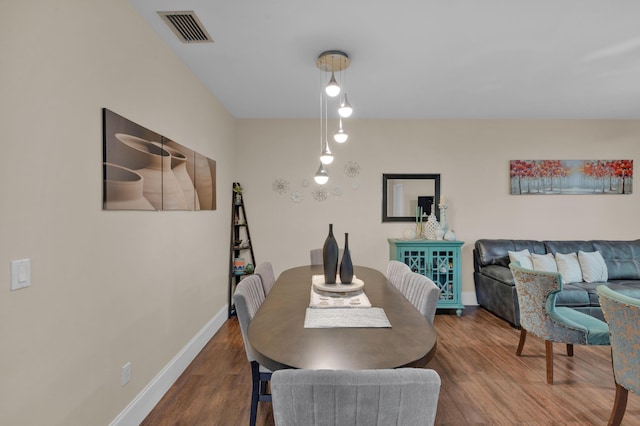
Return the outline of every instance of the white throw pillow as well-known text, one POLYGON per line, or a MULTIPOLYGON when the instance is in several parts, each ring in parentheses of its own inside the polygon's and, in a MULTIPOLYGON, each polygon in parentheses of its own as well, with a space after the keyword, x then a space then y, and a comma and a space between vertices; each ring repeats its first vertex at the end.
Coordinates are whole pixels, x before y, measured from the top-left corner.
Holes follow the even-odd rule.
POLYGON ((532 265, 533 263, 533 269, 537 271, 555 272, 557 273, 558 271, 555 259, 552 253, 548 253, 544 255, 535 254, 535 253, 531 255, 532 265))
POLYGON ((528 249, 525 249, 517 252, 509 251, 508 252, 511 263, 519 262, 520 267, 527 269, 534 269, 531 259, 531 255, 528 249))
POLYGON ((599 282, 606 282, 608 279, 608 272, 606 264, 602 256, 598 251, 592 252, 587 252, 579 251, 578 257, 581 268, 584 281, 588 283, 599 282))
POLYGON ((573 283, 582 282, 583 277, 577 253, 567 253, 569 254, 556 253, 555 256, 558 272, 561 274, 563 283, 573 283))

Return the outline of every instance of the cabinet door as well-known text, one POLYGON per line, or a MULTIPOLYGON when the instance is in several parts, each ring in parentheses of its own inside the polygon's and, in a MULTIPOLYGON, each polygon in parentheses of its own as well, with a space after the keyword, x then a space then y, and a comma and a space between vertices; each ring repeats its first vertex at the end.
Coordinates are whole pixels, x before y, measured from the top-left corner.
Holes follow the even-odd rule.
POLYGON ((412 271, 422 275, 429 276, 428 270, 429 266, 429 262, 427 261, 428 249, 424 247, 398 247, 398 256, 397 260, 406 264, 412 271))
POLYGON ((440 288, 441 293, 439 301, 440 306, 449 303, 458 303, 459 293, 457 290, 458 276, 457 278, 458 258, 458 250, 454 247, 431 248, 428 253, 429 265, 429 270, 426 275, 431 278, 434 283, 440 288))

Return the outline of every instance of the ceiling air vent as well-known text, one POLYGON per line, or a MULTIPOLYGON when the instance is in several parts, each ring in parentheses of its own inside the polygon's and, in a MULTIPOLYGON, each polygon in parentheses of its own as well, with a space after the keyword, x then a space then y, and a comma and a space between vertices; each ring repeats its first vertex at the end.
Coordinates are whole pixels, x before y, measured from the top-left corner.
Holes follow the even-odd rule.
POLYGON ((201 43, 214 42, 196 15, 193 11, 182 11, 180 12, 158 12, 158 13, 166 23, 183 43, 201 43))

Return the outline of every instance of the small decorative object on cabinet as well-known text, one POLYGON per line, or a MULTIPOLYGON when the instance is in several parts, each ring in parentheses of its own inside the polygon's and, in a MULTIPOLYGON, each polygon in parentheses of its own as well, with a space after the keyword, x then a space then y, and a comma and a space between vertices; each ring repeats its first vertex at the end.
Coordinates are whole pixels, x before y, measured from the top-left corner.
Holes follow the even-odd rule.
POLYGON ((461 316, 464 306, 461 301, 461 248, 464 242, 460 241, 432 240, 416 240, 388 239, 390 250, 390 260, 397 260, 408 265, 412 271, 427 276, 439 287, 441 294, 437 305, 438 309, 456 309, 456 315, 461 316))
POLYGON ((228 319, 236 315, 235 308, 233 304, 232 299, 236 286, 241 279, 247 275, 253 273, 253 265, 256 265, 243 197, 243 189, 239 182, 234 182, 232 189, 232 204, 230 246, 229 269, 228 300, 228 319), (251 268, 247 267, 251 264, 251 268))

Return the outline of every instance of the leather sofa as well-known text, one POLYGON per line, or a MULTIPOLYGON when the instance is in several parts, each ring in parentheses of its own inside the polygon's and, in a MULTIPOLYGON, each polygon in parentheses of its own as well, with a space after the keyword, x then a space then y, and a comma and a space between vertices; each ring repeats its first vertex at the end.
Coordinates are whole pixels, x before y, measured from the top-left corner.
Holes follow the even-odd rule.
POLYGON ((493 239, 481 239, 476 241, 473 252, 474 266, 474 280, 477 300, 481 307, 506 320, 514 327, 520 327, 519 307, 512 273, 508 266, 510 262, 508 251, 516 252, 526 249, 533 254, 559 253, 600 252, 607 267, 608 281, 591 283, 583 282, 563 284, 563 290, 558 294, 557 306, 567 306, 595 317, 604 320, 595 288, 599 285, 605 285, 614 290, 635 298, 640 298, 640 240, 626 241, 601 240, 585 241, 548 241, 493 239))

